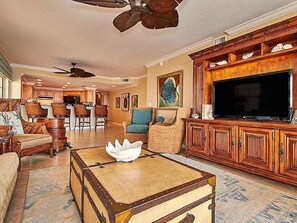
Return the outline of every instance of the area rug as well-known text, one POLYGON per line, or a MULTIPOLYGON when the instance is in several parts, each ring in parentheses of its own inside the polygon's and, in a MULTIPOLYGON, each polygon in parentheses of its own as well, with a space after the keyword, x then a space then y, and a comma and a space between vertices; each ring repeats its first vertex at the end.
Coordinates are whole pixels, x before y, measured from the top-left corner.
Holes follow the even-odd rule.
MULTIPOLYGON (((216 198, 216 223, 297 223, 297 195, 292 195, 234 174, 212 167, 201 162, 190 159, 177 155, 166 155, 166 156, 199 169, 209 172, 217 176, 216 198)), ((25 204, 22 223, 57 223, 61 222, 68 223, 76 223, 81 222, 68 185, 69 166, 57 167, 35 170, 30 172, 25 204)))

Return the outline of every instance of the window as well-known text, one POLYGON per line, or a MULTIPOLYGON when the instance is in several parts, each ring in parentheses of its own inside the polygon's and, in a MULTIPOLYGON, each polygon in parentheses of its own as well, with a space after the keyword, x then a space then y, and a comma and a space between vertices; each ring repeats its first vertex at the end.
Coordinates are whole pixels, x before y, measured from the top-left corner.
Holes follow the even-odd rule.
POLYGON ((3 77, 0 76, 0 98, 4 97, 3 96, 3 77))

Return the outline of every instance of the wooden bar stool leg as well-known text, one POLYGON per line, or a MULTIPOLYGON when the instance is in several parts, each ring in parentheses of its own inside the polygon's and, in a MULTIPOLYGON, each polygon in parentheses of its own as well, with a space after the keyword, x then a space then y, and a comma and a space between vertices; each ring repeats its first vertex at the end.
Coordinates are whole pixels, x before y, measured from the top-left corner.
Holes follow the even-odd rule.
POLYGON ((82 131, 84 131, 85 123, 85 117, 83 117, 83 122, 82 131))
POLYGON ((91 126, 90 117, 88 117, 89 123, 89 128, 91 131, 91 126))

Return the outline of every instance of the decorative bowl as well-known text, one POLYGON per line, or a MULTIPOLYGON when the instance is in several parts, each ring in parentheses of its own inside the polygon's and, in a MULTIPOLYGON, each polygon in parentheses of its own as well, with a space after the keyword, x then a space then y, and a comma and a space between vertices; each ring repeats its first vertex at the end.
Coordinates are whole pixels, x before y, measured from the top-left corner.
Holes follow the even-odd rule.
POLYGON ((199 118, 199 114, 195 113, 194 112, 191 116, 193 117, 191 118, 198 119, 199 118))
POLYGON ((143 142, 139 141, 132 143, 131 143, 126 139, 125 139, 122 146, 117 139, 116 141, 115 139, 115 146, 113 146, 111 142, 108 142, 107 146, 106 147, 106 152, 117 160, 117 161, 128 162, 132 161, 138 158, 141 152, 141 149, 143 142))

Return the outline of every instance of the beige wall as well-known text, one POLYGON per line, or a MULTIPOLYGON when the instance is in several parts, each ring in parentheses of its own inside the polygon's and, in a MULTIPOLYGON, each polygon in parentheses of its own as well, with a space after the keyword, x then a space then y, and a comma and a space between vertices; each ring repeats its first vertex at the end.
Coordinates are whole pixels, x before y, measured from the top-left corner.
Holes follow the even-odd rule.
POLYGON ((165 74, 180 70, 183 70, 183 106, 186 107, 191 107, 192 105, 192 87, 193 77, 192 79, 193 73, 192 61, 188 56, 188 54, 185 54, 169 60, 165 62, 163 62, 163 66, 157 65, 148 68, 147 73, 147 86, 148 84, 147 91, 147 101, 148 105, 150 105, 154 107, 157 107, 157 77, 165 74))
POLYGON ((131 96, 134 95, 138 95, 138 107, 143 107, 147 106, 147 78, 141 78, 138 83, 137 86, 116 91, 111 91, 110 94, 110 100, 109 117, 109 121, 112 122, 120 124, 124 121, 125 121, 129 120, 130 114, 130 112, 121 111, 121 108, 116 108, 116 97, 121 97, 122 92, 123 93, 130 93, 130 103, 129 107, 131 108, 131 96))

